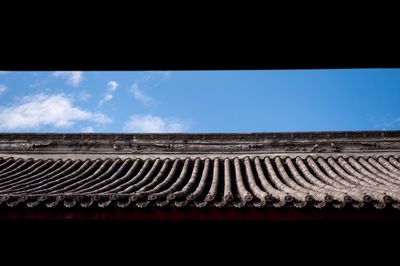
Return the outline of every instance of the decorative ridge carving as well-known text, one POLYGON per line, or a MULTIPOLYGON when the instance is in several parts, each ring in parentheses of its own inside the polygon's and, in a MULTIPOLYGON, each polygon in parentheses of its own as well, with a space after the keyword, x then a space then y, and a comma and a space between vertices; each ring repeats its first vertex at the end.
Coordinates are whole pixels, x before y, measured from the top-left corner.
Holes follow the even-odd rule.
POLYGON ((85 134, 61 134, 39 133, 32 134, 18 133, 7 134, 0 132, 0 151, 20 153, 24 152, 35 153, 47 152, 58 153, 73 152, 82 153, 88 152, 95 153, 118 153, 125 154, 168 153, 244 153, 252 152, 261 153, 275 152, 338 153, 350 151, 377 150, 400 150, 400 131, 352 131, 348 132, 304 132, 284 133, 224 133, 218 134, 214 133, 202 134, 85 134))

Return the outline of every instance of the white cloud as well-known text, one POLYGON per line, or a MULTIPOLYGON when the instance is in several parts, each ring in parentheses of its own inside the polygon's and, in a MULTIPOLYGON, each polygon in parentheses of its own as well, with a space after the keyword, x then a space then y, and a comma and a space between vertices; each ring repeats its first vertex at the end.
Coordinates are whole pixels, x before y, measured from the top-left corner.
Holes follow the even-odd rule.
POLYGON ((112 94, 106 94, 104 98, 104 101, 108 101, 112 100, 113 96, 112 94))
POLYGON ((145 105, 151 105, 153 102, 154 104, 154 99, 144 94, 139 88, 139 86, 137 82, 135 82, 132 86, 131 91, 133 94, 136 100, 140 101, 141 102, 145 105))
POLYGON ((84 133, 91 133, 95 132, 93 128, 94 127, 87 126, 89 127, 83 127, 81 131, 84 133))
POLYGON ((116 90, 119 85, 116 81, 110 81, 107 83, 108 89, 108 91, 113 92, 116 90))
POLYGON ((103 98, 99 101, 99 103, 100 107, 102 105, 106 102, 111 101, 113 97, 113 95, 109 93, 106 93, 103 98))
POLYGON ((0 107, 0 130, 32 129, 50 125, 59 128, 65 128, 73 126, 78 121, 92 121, 101 124, 111 122, 111 120, 105 115, 101 113, 93 113, 74 106, 71 99, 62 94, 51 95, 41 94, 38 94, 24 97, 19 103, 5 108, 0 107))
POLYGON ((6 91, 7 90, 7 86, 3 84, 0 84, 0 94, 6 91))
POLYGON ((146 133, 146 132, 151 133, 174 132, 182 132, 187 129, 187 125, 182 121, 175 119, 166 119, 148 114, 146 115, 135 115, 131 116, 129 120, 125 123, 124 128, 125 131, 133 132, 146 133))
POLYGON ((165 79, 169 79, 171 77, 172 73, 171 71, 162 71, 162 74, 165 79))
POLYGON ((53 76, 67 79, 67 83, 72 86, 77 87, 82 82, 83 78, 83 72, 81 71, 55 71, 53 74, 53 76))
POLYGON ((91 96, 91 94, 87 93, 89 92, 83 91, 79 94, 79 100, 83 101, 87 101, 91 96))
POLYGON ((43 87, 47 82, 48 84, 48 80, 37 80, 39 81, 34 81, 36 82, 28 86, 31 88, 36 88, 43 87))
POLYGON ((148 80, 151 79, 155 79, 159 77, 161 77, 165 79, 169 79, 171 77, 172 73, 172 71, 148 71, 148 74, 143 78, 148 80))
POLYGON ((400 124, 400 117, 394 118, 393 119, 393 115, 387 114, 383 115, 385 116, 379 118, 373 117, 369 115, 369 119, 372 121, 375 128, 381 130, 389 130, 398 129, 398 128, 400 124))
POLYGON ((107 84, 107 89, 106 93, 105 93, 103 98, 99 101, 99 105, 105 104, 104 103, 112 100, 113 98, 113 91, 114 93, 119 85, 116 81, 109 81, 107 84))
POLYGON ((9 71, 0 71, 0 75, 9 73, 9 71))

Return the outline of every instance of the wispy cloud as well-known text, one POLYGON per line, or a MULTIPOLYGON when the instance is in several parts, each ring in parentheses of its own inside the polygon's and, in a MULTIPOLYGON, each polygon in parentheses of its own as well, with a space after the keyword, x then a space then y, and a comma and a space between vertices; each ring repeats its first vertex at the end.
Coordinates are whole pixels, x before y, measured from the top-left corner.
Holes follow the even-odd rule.
POLYGON ((398 128, 400 125, 400 117, 398 117, 394 119, 393 120, 381 122, 383 123, 379 126, 381 126, 383 130, 388 129, 398 129, 398 128))
POLYGON ((172 71, 162 71, 162 74, 165 79, 169 79, 171 77, 172 73, 172 71))
POLYGON ((110 81, 107 83, 108 89, 108 91, 113 92, 116 90, 119 85, 116 81, 110 81))
POLYGON ((91 121, 102 124, 111 122, 110 118, 101 113, 94 113, 80 108, 73 105, 72 99, 62 94, 49 95, 43 94, 37 94, 35 95, 27 96, 20 100, 17 104, 4 108, 0 107, 0 130, 19 130, 39 128, 43 126, 53 126, 57 128, 67 128, 73 126, 78 121, 91 121))
POLYGON ((0 71, 0 75, 9 73, 9 71, 0 71))
POLYGON ((83 79, 83 72, 81 71, 55 71, 54 73, 53 71, 53 76, 58 77, 60 77, 66 79, 68 84, 75 87, 79 86, 83 79))
POLYGON ((155 101, 153 98, 146 95, 145 94, 139 87, 138 82, 136 82, 132 85, 131 89, 131 93, 132 92, 135 98, 135 99, 148 106, 156 102, 155 101))
POLYGON ((157 87, 162 83, 162 80, 171 78, 172 72, 173 71, 148 71, 147 74, 138 80, 134 82, 131 88, 131 91, 135 99, 147 106, 150 106, 157 103, 157 101, 153 98, 149 96, 144 92, 143 88, 149 89, 157 87), (139 81, 141 85, 140 87, 139 85, 139 81))
POLYGON ((131 116, 129 120, 125 123, 124 128, 125 131, 131 132, 146 133, 146 132, 151 133, 176 132, 182 132, 186 131, 188 127, 185 122, 177 119, 168 119, 157 116, 154 116, 150 114, 145 115, 135 115, 131 116))
POLYGON ((160 77, 165 79, 169 79, 171 77, 172 73, 172 71, 149 71, 147 75, 143 78, 146 79, 151 79, 160 78, 160 77))
POLYGON ((34 84, 29 85, 30 88, 37 88, 42 87, 47 84, 49 80, 47 79, 45 80, 38 80, 33 83, 34 84))
POLYGON ((83 91, 79 93, 79 100, 82 101, 87 101, 91 96, 91 94, 85 91, 83 91))
POLYGON ((386 114, 382 117, 378 118, 370 116, 369 115, 369 119, 373 122, 375 128, 381 130, 399 129, 400 125, 400 117, 394 118, 393 117, 395 116, 388 114, 386 114))
POLYGON ((109 81, 107 84, 107 89, 106 93, 105 93, 103 98, 99 101, 99 105, 105 104, 104 103, 112 100, 113 98, 113 94, 116 90, 119 85, 116 81, 109 81))
POLYGON ((7 89, 7 86, 3 84, 0 84, 0 94, 4 93, 7 89))
POLYGON ((87 126, 89 127, 83 127, 81 131, 81 132, 86 133, 91 133, 95 132, 93 128, 94 127, 87 126))

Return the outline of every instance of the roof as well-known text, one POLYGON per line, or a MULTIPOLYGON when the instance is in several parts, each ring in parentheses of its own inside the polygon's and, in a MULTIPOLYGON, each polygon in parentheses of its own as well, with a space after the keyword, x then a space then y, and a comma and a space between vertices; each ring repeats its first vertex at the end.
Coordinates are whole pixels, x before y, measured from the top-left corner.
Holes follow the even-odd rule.
POLYGON ((8 208, 16 207, 75 208, 155 208, 191 206, 197 208, 302 208, 310 206, 317 208, 331 207, 335 208, 372 206, 377 209, 388 208, 400 208, 400 131, 366 131, 358 132, 251 133, 243 134, 4 134, 0 134, 0 204, 8 208))

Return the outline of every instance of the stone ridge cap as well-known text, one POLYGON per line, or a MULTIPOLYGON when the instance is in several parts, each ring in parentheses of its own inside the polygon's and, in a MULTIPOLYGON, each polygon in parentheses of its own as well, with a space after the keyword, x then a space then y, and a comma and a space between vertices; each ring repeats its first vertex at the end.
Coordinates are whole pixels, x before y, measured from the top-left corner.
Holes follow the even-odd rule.
POLYGON ((138 134, 126 133, 0 133, 0 151, 8 153, 46 153, 50 152, 63 153, 108 153, 133 154, 177 154, 204 153, 208 154, 223 153, 294 153, 341 153, 357 151, 366 152, 390 151, 395 152, 400 150, 400 129, 390 131, 332 131, 280 133, 171 133, 142 133, 138 134))
POLYGON ((305 131, 283 132, 207 132, 203 133, 199 132, 181 133, 108 133, 104 132, 94 133, 83 133, 77 132, 59 133, 47 132, 43 133, 37 132, 0 132, 0 139, 8 136, 21 137, 27 136, 32 137, 38 136, 45 137, 58 137, 63 136, 67 137, 78 136, 103 136, 116 137, 120 136, 129 137, 129 136, 136 137, 147 137, 151 136, 156 137, 205 137, 218 136, 222 137, 237 136, 252 137, 250 136, 261 137, 275 137, 279 136, 286 137, 302 137, 307 135, 313 137, 313 136, 326 137, 339 137, 343 138, 360 137, 400 137, 400 130, 356 130, 354 131, 305 131))

